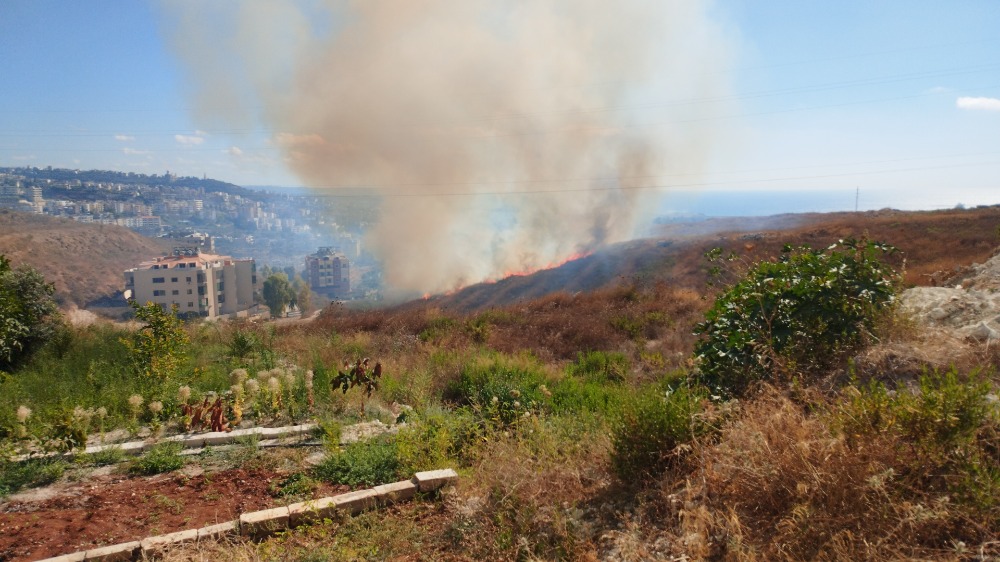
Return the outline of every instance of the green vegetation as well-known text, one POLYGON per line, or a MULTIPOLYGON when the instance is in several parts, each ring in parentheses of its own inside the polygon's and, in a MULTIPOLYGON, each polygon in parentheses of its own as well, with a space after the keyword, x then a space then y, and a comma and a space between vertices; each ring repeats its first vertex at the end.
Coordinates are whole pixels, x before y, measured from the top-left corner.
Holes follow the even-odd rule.
MULTIPOLYGON (((62 473, 125 460, 118 449, 72 462, 36 459, 14 462, 15 454, 78 449, 84 440, 118 430, 207 431, 217 402, 226 425, 273 425, 316 420, 326 456, 316 468, 303 462, 308 450, 261 448, 256 438, 196 458, 207 471, 237 468, 276 474, 263 489, 277 504, 304 500, 331 484, 361 487, 409 478, 416 471, 455 467, 463 478, 444 504, 417 501, 386 511, 308 527, 257 543, 210 546, 206 559, 374 559, 404 557, 418 548, 431 559, 525 559, 957 559, 995 555, 990 542, 1000 530, 1000 466, 995 347, 964 342, 972 351, 954 369, 942 371, 920 363, 913 377, 865 360, 867 352, 878 355, 883 318, 892 314, 898 275, 882 261, 892 248, 867 242, 848 242, 820 251, 798 248, 747 268, 711 307, 692 291, 651 283, 571 296, 559 295, 467 316, 413 304, 394 310, 326 311, 308 324, 261 326, 245 321, 192 326, 172 323, 170 314, 152 310, 143 333, 108 325, 61 329, 0 384, 0 494, 51 481, 62 473), (170 348, 174 362, 152 369, 136 338, 155 339, 158 320, 191 343, 170 348), (396 426, 341 447, 362 419, 396 426), (363 358, 375 358, 387 368, 380 378, 363 358)), ((178 445, 166 442, 124 465, 136 477, 179 469, 185 462, 178 445)))
MULTIPOLYGON (((880 256, 895 251, 891 246, 874 242, 846 240, 822 250, 786 247, 779 261, 760 261, 734 286, 719 296, 695 331, 703 337, 695 347, 702 379, 706 385, 737 396, 742 395, 757 381, 776 381, 822 373, 871 338, 878 321, 891 310, 899 275, 879 260, 880 256)), ((710 257, 718 258, 720 251, 710 257)))
POLYGON ((297 294, 290 283, 286 274, 280 272, 271 275, 266 278, 263 285, 262 294, 265 303, 270 310, 273 317, 280 317, 284 315, 286 308, 297 299, 297 294))
POLYGON ((164 442, 156 445, 142 455, 131 462, 128 467, 129 473, 137 475, 153 475, 177 470, 183 467, 186 462, 184 457, 179 454, 183 450, 181 444, 176 442, 164 442))
POLYGON ((10 268, 10 261, 0 253, 0 379, 4 371, 8 371, 17 366, 57 333, 59 318, 57 306, 53 298, 54 288, 34 269, 23 265, 15 269, 10 268))
POLYGON ((177 307, 176 303, 168 313, 159 305, 150 301, 143 305, 130 301, 137 320, 145 324, 130 338, 123 340, 139 370, 147 376, 152 385, 163 386, 177 372, 184 346, 190 342, 181 320, 177 316, 177 307))

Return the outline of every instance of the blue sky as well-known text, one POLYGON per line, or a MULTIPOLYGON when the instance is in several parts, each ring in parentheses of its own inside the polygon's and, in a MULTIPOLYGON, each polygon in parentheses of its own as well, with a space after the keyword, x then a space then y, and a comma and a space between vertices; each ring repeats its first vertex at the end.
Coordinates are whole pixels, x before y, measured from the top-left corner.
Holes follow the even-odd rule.
MULTIPOLYGON (((730 92, 724 113, 711 117, 720 137, 713 142, 709 162, 699 175, 665 178, 664 210, 702 208, 699 197, 730 214, 767 212, 768 205, 750 207, 725 193, 775 198, 774 211, 852 209, 857 189, 861 208, 931 209, 951 206, 1000 203, 1000 2, 993 0, 968 1, 880 0, 827 2, 719 0, 710 6, 711 17, 725 30, 730 64, 710 71, 724 74, 730 92)), ((3 0, 0 9, 0 166, 45 166, 202 175, 246 185, 301 185, 301 181, 284 164, 272 131, 262 126, 207 128, 192 112, 190 75, 169 46, 164 23, 166 11, 160 4, 123 0, 60 1, 42 0, 3 0)), ((643 122, 643 103, 631 108, 635 121, 643 122)))

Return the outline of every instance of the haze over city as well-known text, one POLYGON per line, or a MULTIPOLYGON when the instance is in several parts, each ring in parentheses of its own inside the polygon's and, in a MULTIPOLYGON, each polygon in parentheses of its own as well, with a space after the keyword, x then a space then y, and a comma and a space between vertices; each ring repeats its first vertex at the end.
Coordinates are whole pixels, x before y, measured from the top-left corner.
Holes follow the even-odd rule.
POLYGON ((515 271, 540 267, 642 234, 658 213, 730 215, 883 208, 927 209, 997 203, 1000 158, 999 6, 991 2, 844 2, 833 5, 729 0, 670 3, 637 0, 608 8, 597 2, 506 3, 430 0, 415 5, 386 2, 95 2, 91 3, 11 2, 0 9, 0 69, 15 85, 0 92, 0 165, 82 168, 204 176, 248 186, 282 186, 334 198, 352 196, 341 188, 374 187, 382 197, 381 218, 364 241, 385 263, 389 283, 418 291, 444 290, 515 271))

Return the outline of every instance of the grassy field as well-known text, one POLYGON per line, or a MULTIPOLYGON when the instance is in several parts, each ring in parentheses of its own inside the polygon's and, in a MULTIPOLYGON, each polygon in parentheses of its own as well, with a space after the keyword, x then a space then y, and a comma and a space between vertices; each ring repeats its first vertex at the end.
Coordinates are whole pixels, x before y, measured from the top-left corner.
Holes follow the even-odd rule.
MULTIPOLYGON (((319 421, 330 444, 344 425, 363 419, 407 423, 398 433, 343 447, 330 446, 321 464, 279 484, 292 490, 317 482, 363 486, 409 477, 414 471, 450 466, 459 469, 460 483, 440 501, 425 501, 291 531, 258 543, 204 544, 174 551, 166 559, 299 560, 566 560, 731 559, 735 560, 912 559, 960 560, 1000 555, 1000 421, 996 404, 998 353, 986 344, 971 344, 950 370, 918 369, 899 374, 878 350, 920 345, 923 330, 900 316, 885 316, 870 340, 820 373, 774 379, 735 399, 698 384, 694 329, 723 287, 696 289, 668 284, 658 275, 633 277, 599 290, 550 296, 464 313, 432 300, 384 310, 353 311, 333 305, 313 321, 279 326, 237 323, 186 326, 190 340, 176 374, 157 386, 143 380, 124 342, 132 333, 110 324, 68 329, 24 367, 0 383, 0 420, 4 451, 64 447, 75 430, 90 435, 155 426, 178 431, 184 424, 184 406, 214 392, 250 424, 274 425, 309 419, 319 421), (365 357, 381 363, 385 374, 370 398, 356 387, 344 393, 331 385, 344 364, 365 357)), ((16 463, 6 459, 0 484, 7 492, 59 478, 60 466, 53 462, 16 463)), ((756 241, 726 241, 748 263, 774 255, 790 235, 769 234, 756 241)), ((916 252, 951 271, 965 253, 923 249, 916 252)), ((168 450, 134 469, 160 472, 174 466, 168 450)), ((943 243, 980 252, 979 242, 967 243, 962 222, 943 243)), ((706 279, 708 265, 698 260, 683 265, 706 279)), ((906 273, 926 270, 909 258, 906 273)), ((798 242, 820 242, 800 232, 798 242)))

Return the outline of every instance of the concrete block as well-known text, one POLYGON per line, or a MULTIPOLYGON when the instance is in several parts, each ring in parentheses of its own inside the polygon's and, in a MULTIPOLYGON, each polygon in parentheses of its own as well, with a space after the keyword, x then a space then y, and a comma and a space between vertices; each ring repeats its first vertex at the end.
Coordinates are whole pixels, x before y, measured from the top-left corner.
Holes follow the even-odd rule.
POLYGON ((457 474, 454 470, 449 468, 440 470, 428 471, 416 473, 412 481, 416 484, 418 491, 423 493, 437 490, 448 484, 452 484, 456 482, 458 478, 457 474))
POLYGON ((234 441, 230 434, 225 432, 209 432, 200 436, 203 444, 203 446, 216 446, 228 444, 234 441))
POLYGON ((245 536, 256 537, 265 536, 288 528, 289 522, 289 511, 287 506, 254 512, 244 513, 239 517, 240 533, 245 536))
POLYGON ((154 557, 161 556, 174 545, 185 543, 196 542, 198 538, 198 529, 189 529, 167 534, 150 537, 141 540, 140 544, 143 556, 148 557, 154 557))
POLYGON ((147 448, 147 444, 143 442, 130 442, 126 443, 123 443, 119 446, 123 452, 128 455, 138 455, 142 453, 147 448))
POLYGON ((417 487, 413 481, 407 480, 383 485, 375 486, 373 489, 378 496, 378 500, 380 504, 387 505, 412 499, 417 491, 417 487))
POLYGON ((296 527, 305 524, 314 523, 323 519, 332 517, 338 506, 334 497, 327 497, 293 504, 288 506, 289 512, 289 523, 290 527, 296 527))
POLYGON ((139 541, 133 541, 99 548, 86 551, 84 561, 119 562, 131 561, 138 558, 141 550, 141 546, 139 541))
POLYGON ((85 552, 83 551, 58 556, 42 560, 41 562, 83 562, 85 559, 85 552))
POLYGON ((199 541, 210 540, 218 540, 227 536, 239 534, 239 520, 232 521, 204 527, 197 529, 199 541))
POLYGON ((332 498, 336 504, 336 509, 344 511, 352 515, 355 515, 372 508, 376 506, 378 495, 374 490, 369 489, 350 492, 339 495, 332 498))

